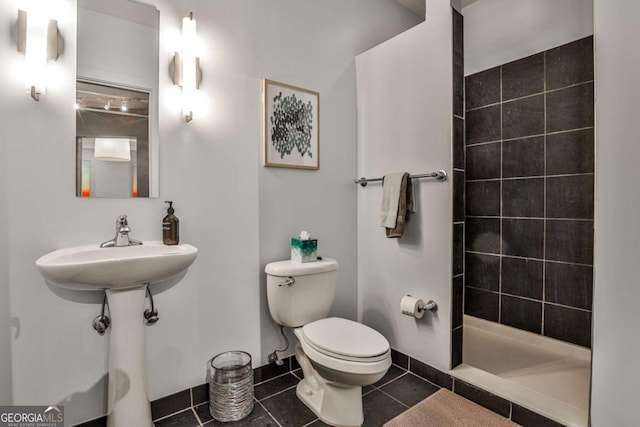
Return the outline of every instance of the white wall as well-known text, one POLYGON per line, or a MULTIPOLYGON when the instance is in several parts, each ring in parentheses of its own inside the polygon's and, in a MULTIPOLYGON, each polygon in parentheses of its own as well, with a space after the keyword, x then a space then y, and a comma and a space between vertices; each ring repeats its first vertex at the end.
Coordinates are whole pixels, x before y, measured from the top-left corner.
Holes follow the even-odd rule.
MULTIPOLYGON (((393 347, 422 361, 445 371, 449 369, 451 316, 452 191, 450 180, 442 183, 431 180, 414 180, 417 212, 409 220, 404 236, 398 240, 388 239, 379 224, 382 185, 373 183, 357 190, 358 210, 358 315, 363 322, 377 329, 387 337, 393 347), (405 293, 438 302, 438 312, 417 321, 400 313, 399 302, 405 293)), ((452 14, 449 0, 429 0, 427 4, 427 15, 424 23, 357 57, 358 88, 358 176, 379 177, 391 172, 406 171, 417 174, 444 169, 451 175, 452 96, 452 14)))
MULTIPOLYGON (((0 385, 0 404, 12 404, 11 342, 10 337, 11 332, 10 311, 9 276, 8 249, 9 251, 7 212, 7 184, 8 180, 7 157, 8 135, 0 129, 0 385)), ((0 53, 10 49, 11 41, 6 37, 0 37, 0 53)), ((0 103, 0 117, 7 117, 9 105, 5 103, 0 103)), ((0 67, 0 79, 4 80, 8 73, 6 67, 0 67)))
MULTIPOLYGON (((320 254, 336 257, 342 263, 336 313, 356 318, 356 187, 351 181, 356 173, 356 94, 355 55, 419 22, 417 17, 394 1, 232 0, 153 0, 161 13, 160 92, 160 198, 129 200, 75 198, 75 0, 61 0, 59 23, 66 51, 53 66, 60 78, 37 103, 24 92, 19 67, 23 60, 8 37, 0 37, 0 91, 3 95, 0 134, 0 240, 2 245, 0 267, 0 403, 33 404, 62 402, 69 424, 101 416, 105 413, 108 334, 101 337, 91 327, 92 318, 100 313, 100 294, 66 292, 47 286, 34 267, 36 258, 56 248, 101 241, 112 237, 114 221, 120 213, 128 213, 132 237, 143 240, 160 239, 164 200, 174 200, 183 240, 200 248, 199 258, 178 285, 163 289, 155 298, 161 321, 146 330, 148 373, 152 400, 204 382, 206 360, 223 350, 240 349, 251 352, 256 366, 266 363, 266 353, 279 343, 267 309, 262 271, 266 262, 288 256, 288 238, 305 227, 319 237, 320 254), (321 92, 321 169, 317 172, 268 169, 261 167, 261 80, 264 76, 321 92), (206 50, 202 53, 204 109, 186 125, 173 98, 175 91, 167 71, 173 53, 169 46, 188 11, 193 11, 206 50), (4 352, 10 346, 11 358, 4 352)), ((16 18, 19 0, 0 2, 1 27, 10 29, 16 18)))
POLYGON ((465 75, 470 75, 483 70, 537 53, 593 34, 593 0, 479 0, 463 8, 464 22, 465 75))
POLYGON ((640 52, 636 47, 640 34, 638 19, 640 12, 640 3, 621 0, 594 0, 596 89, 596 179, 594 325, 592 373, 592 403, 591 414, 593 426, 637 426, 637 409, 640 392, 640 365, 637 360, 640 349, 637 314, 640 297, 640 282, 637 265, 640 258, 640 229, 637 225, 637 213, 640 208, 640 194, 637 190, 637 163, 640 158, 640 125, 638 119, 638 76, 640 72, 640 52))
MULTIPOLYGON (((158 79, 157 51, 158 35, 157 22, 151 22, 147 24, 135 22, 126 17, 120 17, 94 10, 88 9, 92 4, 88 3, 84 6, 77 9, 78 23, 78 50, 77 75, 82 78, 97 81, 117 82, 130 87, 143 88, 149 90, 156 87, 158 79), (103 37, 106 33, 110 37, 103 37)), ((149 16, 154 16, 152 8, 144 7, 131 2, 129 8, 133 12, 142 9, 152 9, 147 12, 149 16)))
MULTIPOLYGON (((290 258, 290 238, 305 229, 318 239, 318 255, 335 259, 340 263, 336 296, 331 314, 356 320, 357 314, 357 256, 356 187, 352 182, 355 176, 357 128, 355 55, 418 23, 419 18, 393 1, 325 2, 288 0, 283 6, 289 13, 314 17, 312 26, 305 20, 281 27, 274 25, 282 11, 273 10, 273 6, 248 0, 257 17, 256 53, 259 57, 254 71, 256 76, 265 77, 320 92, 320 169, 316 171, 303 171, 278 168, 258 168, 260 216, 259 221, 260 268, 259 275, 262 301, 266 301, 264 267, 268 262, 290 258), (288 46, 293 55, 287 54, 275 46, 288 46)), ((262 356, 283 345, 275 333, 276 325, 271 319, 267 306, 263 304, 261 314, 262 356)), ((254 102, 255 114, 259 114, 258 103, 254 102)), ((293 344, 288 353, 293 354, 293 344)))

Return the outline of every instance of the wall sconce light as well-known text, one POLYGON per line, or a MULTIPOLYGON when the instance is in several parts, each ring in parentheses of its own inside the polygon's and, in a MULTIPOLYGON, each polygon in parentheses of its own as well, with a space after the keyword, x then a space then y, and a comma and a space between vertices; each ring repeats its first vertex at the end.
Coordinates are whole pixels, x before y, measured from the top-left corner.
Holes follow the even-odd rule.
POLYGON ((191 11, 188 16, 183 18, 182 27, 182 42, 181 51, 175 53, 172 66, 173 70, 173 83, 182 87, 182 114, 186 122, 190 122, 193 118, 193 114, 196 101, 196 92, 199 87, 202 77, 197 50, 198 44, 196 28, 196 22, 191 11))
POLYGON ((39 101, 39 96, 45 94, 46 74, 46 68, 47 60, 56 60, 58 57, 58 32, 57 21, 49 19, 42 13, 38 5, 34 5, 28 12, 23 10, 18 10, 17 35, 17 47, 19 52, 25 54, 25 62, 26 66, 25 75, 25 87, 35 101, 39 101))
POLYGON ((98 160, 116 162, 128 162, 131 160, 130 147, 130 142, 128 138, 95 138, 94 153, 94 158, 98 160))

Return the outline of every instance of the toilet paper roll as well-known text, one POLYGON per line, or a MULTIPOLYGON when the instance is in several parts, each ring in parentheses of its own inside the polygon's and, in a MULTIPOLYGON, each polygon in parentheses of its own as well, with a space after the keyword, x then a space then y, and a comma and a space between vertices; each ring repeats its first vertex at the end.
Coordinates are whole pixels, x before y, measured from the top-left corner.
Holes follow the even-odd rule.
POLYGON ((407 295, 401 298, 400 306, 402 314, 414 317, 418 319, 422 318, 424 314, 424 310, 422 308, 424 304, 423 300, 414 297, 410 295, 407 295))

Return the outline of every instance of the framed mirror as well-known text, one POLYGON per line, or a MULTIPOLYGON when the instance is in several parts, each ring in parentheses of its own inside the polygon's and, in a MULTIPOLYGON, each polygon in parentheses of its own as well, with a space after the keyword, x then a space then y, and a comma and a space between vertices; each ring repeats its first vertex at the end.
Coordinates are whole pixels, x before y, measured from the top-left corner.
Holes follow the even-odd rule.
POLYGON ((76 196, 81 197, 104 197, 119 198, 142 197, 158 197, 158 75, 159 53, 159 12, 155 7, 128 0, 78 0, 77 31, 76 138, 76 196))

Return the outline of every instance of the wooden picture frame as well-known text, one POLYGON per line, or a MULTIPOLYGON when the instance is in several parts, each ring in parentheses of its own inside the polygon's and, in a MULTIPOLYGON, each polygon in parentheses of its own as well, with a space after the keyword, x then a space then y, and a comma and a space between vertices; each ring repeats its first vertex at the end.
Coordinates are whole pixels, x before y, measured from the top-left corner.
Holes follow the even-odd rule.
POLYGON ((277 167, 301 169, 318 170, 320 166, 319 103, 319 93, 309 90, 270 80, 263 79, 263 165, 269 167, 277 167))

